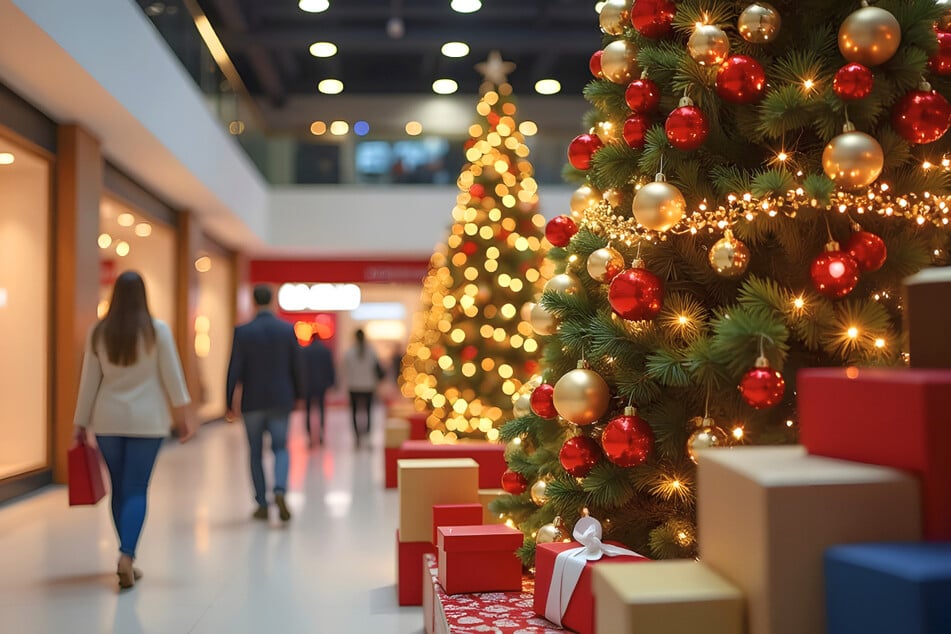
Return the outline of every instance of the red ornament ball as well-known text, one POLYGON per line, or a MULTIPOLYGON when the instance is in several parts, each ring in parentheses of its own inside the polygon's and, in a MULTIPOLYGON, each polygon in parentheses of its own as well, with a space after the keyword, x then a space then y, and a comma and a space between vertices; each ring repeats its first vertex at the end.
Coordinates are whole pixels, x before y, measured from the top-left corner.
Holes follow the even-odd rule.
POLYGON ((560 215, 551 219, 547 224, 545 230, 545 236, 551 244, 557 247, 567 247, 571 239, 578 231, 578 227, 574 220, 568 215, 560 215))
POLYGON ((482 198, 485 194, 485 187, 479 183, 475 183, 470 186, 469 191, 470 196, 474 198, 482 198))
POLYGON ((716 79, 716 91, 721 98, 729 103, 740 104, 750 104, 755 103, 762 99, 766 85, 766 79, 765 72, 761 64, 754 58, 744 55, 734 55, 725 60, 718 69, 716 79))
POLYGON ((511 470, 507 470, 502 474, 501 481, 502 488, 507 492, 513 495, 518 495, 524 493, 528 487, 527 479, 520 473, 511 470))
POLYGON ((869 95, 873 86, 873 74, 869 68, 861 64, 852 62, 845 65, 838 70, 833 80, 833 91, 840 99, 848 101, 861 99, 869 95))
POLYGON ((752 407, 756 409, 761 409, 774 406, 781 401, 785 390, 785 382, 780 372, 768 366, 751 368, 742 378, 739 387, 743 399, 752 407))
POLYGON ((625 141, 632 149, 639 149, 644 147, 646 143, 646 136, 651 124, 650 120, 646 115, 640 114, 634 114, 626 119, 622 130, 622 134, 625 141))
POLYGON ((933 142, 942 137, 951 125, 951 105, 945 97, 935 91, 914 90, 905 95, 893 106, 891 123, 894 129, 908 142, 914 144, 925 144, 933 142))
POLYGON ((662 309, 663 301, 663 283, 657 276, 644 268, 630 268, 620 273, 611 280, 608 294, 609 302, 614 312, 624 319, 633 320, 650 320, 657 316, 662 309))
POLYGON ((468 256, 472 256, 476 253, 478 249, 478 245, 471 241, 467 241, 462 244, 461 251, 468 256))
POLYGON ((844 250, 856 260, 862 272, 870 272, 878 270, 885 262, 887 255, 887 248, 881 237, 866 231, 854 231, 844 245, 844 250))
POLYGON ((645 78, 641 78, 633 81, 629 84, 625 92, 625 100, 630 109, 637 114, 643 114, 651 112, 655 110, 659 104, 660 98, 660 90, 656 83, 649 79, 645 78))
POLYGON ((606 426, 602 434, 602 446, 605 454, 610 461, 618 466, 627 467, 639 465, 645 462, 650 455, 654 440, 654 433, 647 421, 635 414, 625 414, 612 419, 606 426))
POLYGON ((700 109, 691 105, 686 105, 674 109, 667 118, 665 125, 665 130, 668 141, 672 147, 686 151, 694 150, 703 144, 709 133, 709 125, 706 117, 700 109))
POLYGON ((664 37, 671 32, 672 21, 676 13, 676 5, 668 0, 635 0, 630 12, 631 25, 644 37, 655 39, 664 37))
POLYGON ((463 348, 460 353, 461 359, 465 361, 469 361, 475 358, 478 353, 478 349, 472 345, 468 345, 463 348))
POLYGON ((585 477, 597 463, 602 454, 601 449, 595 441, 586 436, 575 436, 566 441, 559 453, 559 460, 566 472, 575 477, 585 477))
POLYGON ((487 119, 489 123, 493 128, 497 125, 500 120, 500 115, 493 111, 492 111, 487 114, 487 119))
POLYGON ((595 78, 602 79, 604 78, 601 61, 603 50, 599 50, 593 53, 589 61, 589 68, 592 74, 595 78))
POLYGON ((938 43, 938 50, 929 60, 928 66, 930 71, 936 75, 943 76, 951 75, 951 33, 938 31, 936 34, 938 43))
POLYGON ((839 298, 843 297, 853 290, 859 279, 859 264, 850 254, 837 250, 823 252, 813 261, 810 270, 810 276, 816 289, 820 294, 833 298, 839 298))
POLYGON ((580 170, 585 170, 589 169, 592 155, 601 148, 603 144, 597 135, 589 134, 582 134, 577 136, 570 142, 568 150, 568 159, 572 166, 580 170))
POLYGON ((557 411, 554 405, 553 400, 554 387, 549 384, 539 384, 532 392, 530 396, 530 406, 533 412, 541 418, 552 419, 557 416, 557 411))

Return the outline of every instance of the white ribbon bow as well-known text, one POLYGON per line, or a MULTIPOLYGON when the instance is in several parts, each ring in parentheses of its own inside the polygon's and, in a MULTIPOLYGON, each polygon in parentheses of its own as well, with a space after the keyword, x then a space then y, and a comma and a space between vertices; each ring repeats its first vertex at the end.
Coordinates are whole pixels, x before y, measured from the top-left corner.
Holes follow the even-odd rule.
POLYGON ((592 517, 587 516, 579 519, 574 527, 573 538, 583 546, 566 550, 558 554, 555 561, 546 606, 545 616, 550 621, 559 626, 570 601, 573 593, 587 562, 599 560, 604 556, 641 556, 637 553, 624 548, 602 543, 602 527, 599 521, 592 517))

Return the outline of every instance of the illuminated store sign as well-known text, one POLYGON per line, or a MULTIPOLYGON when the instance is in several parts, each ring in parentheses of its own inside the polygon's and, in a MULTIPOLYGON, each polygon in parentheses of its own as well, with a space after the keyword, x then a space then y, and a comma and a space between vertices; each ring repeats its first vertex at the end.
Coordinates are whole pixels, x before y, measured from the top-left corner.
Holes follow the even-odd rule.
POLYGON ((278 292, 278 303, 281 309, 287 312, 316 311, 346 311, 356 309, 361 303, 361 292, 359 286, 352 284, 316 284, 310 285, 301 283, 281 285, 278 292))

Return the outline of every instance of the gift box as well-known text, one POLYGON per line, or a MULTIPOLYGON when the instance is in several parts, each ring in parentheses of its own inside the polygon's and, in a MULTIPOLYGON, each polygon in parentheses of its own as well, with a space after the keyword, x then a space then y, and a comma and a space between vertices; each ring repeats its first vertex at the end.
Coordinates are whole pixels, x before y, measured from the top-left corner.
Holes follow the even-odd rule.
POLYGON ((899 468, 915 473, 921 480, 925 539, 951 541, 951 426, 947 421, 951 405, 951 370, 846 368, 842 369, 811 369, 800 372, 798 380, 800 423, 800 441, 811 454, 899 468))
POLYGON ((396 462, 400 445, 408 439, 410 434, 410 424, 406 419, 392 418, 386 421, 384 429, 384 464, 385 488, 396 488, 398 479, 396 462))
POLYGON ((407 419, 410 424, 410 440, 419 441, 428 441, 429 436, 426 422, 431 412, 416 412, 407 417, 407 419))
POLYGON ((434 553, 434 545, 428 541, 402 541, 400 530, 396 531, 396 560, 397 568, 396 572, 397 584, 398 604, 402 606, 418 606, 422 604, 424 579, 422 563, 423 555, 434 553))
POLYGON ((707 450, 699 454, 698 477, 698 539, 701 561, 741 589, 746 596, 749 634, 810 634, 824 632, 824 615, 822 560, 825 549, 836 544, 875 541, 908 541, 920 539, 920 509, 918 483, 912 475, 894 469, 808 455, 802 446, 779 447, 739 447, 707 450))
POLYGON ((416 411, 412 400, 398 399, 391 402, 387 405, 387 416, 391 418, 400 418, 405 419, 417 412, 416 411))
POLYGON ((951 634, 951 543, 930 543, 910 544, 876 543, 837 546, 827 550, 825 557, 825 585, 828 634, 951 634))
POLYGON ((648 562, 647 558, 614 544, 600 542, 600 523, 596 530, 597 541, 590 550, 584 544, 589 544, 593 531, 584 532, 586 517, 577 522, 574 531, 575 542, 537 543, 535 557, 535 590, 533 605, 535 613, 559 625, 581 634, 593 634, 595 630, 594 602, 592 592, 592 571, 594 567, 613 566, 624 564, 648 562), (597 559, 589 559, 593 551, 601 556, 597 559), (570 580, 575 580, 573 587, 570 580))
POLYGON ((450 459, 401 459, 397 461, 399 497, 399 528, 403 539, 412 542, 422 541, 432 544, 432 506, 439 504, 467 504, 478 503, 478 464, 470 458, 454 458, 450 459))
POLYGON ((522 565, 515 552, 523 544, 523 535, 519 530, 503 525, 476 525, 472 526, 439 526, 438 531, 438 549, 439 583, 447 594, 486 592, 515 592, 521 590, 522 576, 522 565))
POLYGON ((681 634, 696 632, 707 634, 744 634, 744 601, 742 591, 701 563, 695 561, 679 560, 675 561, 651 561, 634 564, 598 565, 593 570, 596 633, 603 634, 681 634))
POLYGON ((499 488, 502 474, 507 467, 504 455, 504 446, 500 444, 481 441, 465 441, 456 443, 434 444, 428 441, 408 440, 400 446, 399 459, 430 458, 473 458, 479 465, 479 488, 499 488))
POLYGON ((504 523, 504 519, 498 513, 494 513, 489 510, 489 504, 495 499, 503 495, 508 495, 503 489, 497 488, 484 489, 480 488, 478 492, 479 500, 483 508, 482 524, 499 524, 504 523))
POLYGON ((434 545, 438 544, 438 527, 443 526, 457 526, 478 525, 482 525, 483 508, 481 504, 476 503, 474 504, 460 504, 438 505, 433 505, 433 522, 432 533, 434 545))
POLYGON ((902 296, 904 333, 906 337, 911 368, 951 368, 951 338, 947 337, 947 315, 951 307, 951 270, 946 267, 936 267, 923 270, 903 281, 902 296))

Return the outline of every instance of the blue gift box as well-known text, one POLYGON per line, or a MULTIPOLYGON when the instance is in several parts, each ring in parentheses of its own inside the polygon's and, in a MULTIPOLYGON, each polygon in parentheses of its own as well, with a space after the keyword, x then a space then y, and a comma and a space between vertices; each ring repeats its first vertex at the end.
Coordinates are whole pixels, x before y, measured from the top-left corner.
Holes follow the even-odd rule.
POLYGON ((825 556, 825 584, 827 623, 827 634, 951 634, 951 543, 868 543, 837 546, 827 550, 825 556))

